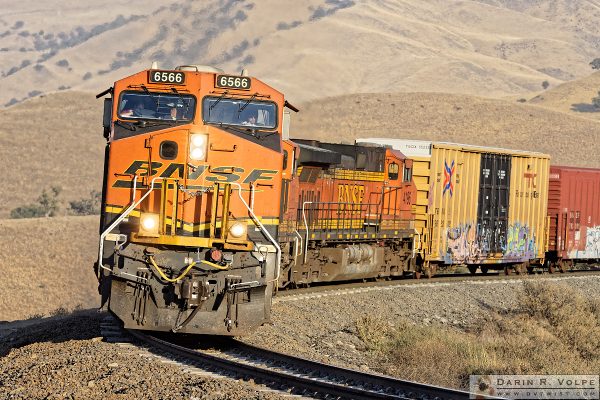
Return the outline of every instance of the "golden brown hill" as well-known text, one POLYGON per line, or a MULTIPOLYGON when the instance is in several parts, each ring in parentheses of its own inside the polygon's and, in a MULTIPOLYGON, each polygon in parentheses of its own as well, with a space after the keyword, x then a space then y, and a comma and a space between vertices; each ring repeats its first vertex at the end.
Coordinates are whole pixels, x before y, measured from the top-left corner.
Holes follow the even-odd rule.
POLYGON ((2 187, 0 194, 0 219, 8 216, 11 209, 34 202, 42 190, 54 185, 62 186, 63 210, 67 204, 65 200, 75 200, 89 197, 90 190, 101 190, 104 146, 105 141, 102 135, 102 100, 96 100, 92 94, 73 92, 63 92, 33 99, 9 109, 0 110, 0 168, 4 171, 2 187))
POLYGON ((537 151, 552 155, 553 163, 600 168, 600 145, 596 139, 600 134, 600 123, 540 107, 502 100, 478 98, 473 96, 432 93, 390 93, 384 94, 360 94, 335 97, 314 101, 303 105, 300 112, 292 117, 292 137, 311 138, 336 142, 343 141, 350 143, 357 137, 382 137, 445 141, 537 151))
POLYGON ((93 263, 96 257, 98 241, 98 216, 86 216, 84 217, 64 217, 18 220, 0 220, 0 267, 3 277, 0 283, 0 320, 22 319, 35 314, 47 314, 59 308, 71 309, 79 305, 85 308, 99 306, 96 278, 93 271, 93 263))
POLYGON ((538 105, 553 110, 567 113, 577 116, 596 120, 600 120, 600 109, 594 107, 592 103, 592 98, 597 97, 600 90, 600 71, 583 78, 564 83, 552 89, 542 93, 531 99, 528 103, 538 105))
POLYGON ((281 89, 295 102, 359 92, 445 92, 497 97, 537 92, 545 80, 555 85, 590 73, 589 61, 598 56, 600 48, 600 9, 594 0, 525 0, 365 0, 274 0, 248 1, 226 0, 182 1, 145 0, 86 2, 85 7, 76 7, 64 0, 11 2, 0 16, 0 83, 0 107, 9 106, 40 94, 66 89, 99 92, 116 80, 149 66, 156 60, 162 69, 187 64, 206 64, 218 66, 231 73, 239 73, 243 67, 281 89))
MULTIPOLYGON (((324 140, 352 142, 356 137, 398 137, 428 140, 441 140, 540 151, 551 154, 555 163, 595 167, 600 167, 600 146, 595 139, 600 133, 600 123, 571 115, 513 101, 485 99, 471 96, 434 93, 390 93, 384 94, 360 94, 329 98, 304 104, 300 113, 293 115, 292 136, 324 140)), ((77 92, 62 92, 29 101, 6 110, 0 110, 0 167, 5 171, 3 189, 0 193, 0 218, 7 218, 11 209, 34 201, 43 189, 56 184, 62 187, 63 213, 69 201, 88 197, 90 190, 101 190, 104 143, 101 125, 102 101, 96 100, 92 94, 77 92)))

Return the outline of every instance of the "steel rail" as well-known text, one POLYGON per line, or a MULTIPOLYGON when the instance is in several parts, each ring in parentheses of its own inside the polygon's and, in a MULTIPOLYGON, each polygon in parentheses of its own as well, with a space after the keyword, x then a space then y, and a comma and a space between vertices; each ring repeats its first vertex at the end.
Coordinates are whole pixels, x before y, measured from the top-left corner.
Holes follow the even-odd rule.
POLYGON ((304 374, 312 375, 316 378, 327 378, 336 382, 342 382, 354 384, 358 383, 363 387, 379 388, 379 392, 384 391, 393 397, 383 397, 386 398, 421 398, 444 399, 460 399, 469 398, 469 392, 411 381, 403 380, 380 374, 368 373, 305 359, 277 352, 264 348, 252 345, 236 340, 231 340, 235 343, 237 351, 251 355, 255 358, 276 366, 294 370, 300 370, 304 374))
POLYGON ((285 301, 295 298, 307 298, 331 295, 342 294, 346 292, 357 292, 421 286, 465 284, 473 283, 477 284, 510 282, 515 281, 524 281, 530 279, 537 279, 551 281, 558 281, 568 279, 579 279, 585 277, 599 277, 600 269, 587 269, 585 270, 570 270, 563 273, 537 273, 521 275, 513 274, 508 276, 496 271, 485 274, 473 275, 469 273, 439 274, 431 278, 419 279, 404 278, 376 281, 363 281, 317 282, 308 287, 290 288, 278 291, 277 295, 273 297, 274 302, 285 301))
POLYGON ((326 398, 355 399, 359 400, 376 399, 465 399, 469 398, 468 392, 402 380, 382 375, 371 374, 303 359, 252 346, 235 340, 230 341, 234 344, 233 349, 216 354, 189 348, 160 339, 140 331, 128 330, 131 335, 153 348, 177 356, 177 361, 184 362, 214 371, 215 369, 245 380, 251 379, 277 389, 285 388, 289 391, 311 397, 326 398))

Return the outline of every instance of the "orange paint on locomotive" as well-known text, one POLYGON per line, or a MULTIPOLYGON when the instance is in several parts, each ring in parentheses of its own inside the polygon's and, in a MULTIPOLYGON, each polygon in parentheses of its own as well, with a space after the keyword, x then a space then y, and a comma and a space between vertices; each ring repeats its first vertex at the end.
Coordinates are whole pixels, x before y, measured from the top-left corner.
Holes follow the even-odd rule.
POLYGON ((397 172, 412 167, 412 160, 408 159, 397 150, 385 149, 385 167, 383 172, 370 174, 359 170, 345 170, 338 168, 319 172, 320 176, 312 182, 303 182, 300 178, 301 170, 292 182, 285 217, 285 221, 295 221, 297 226, 303 226, 302 217, 298 210, 320 207, 312 226, 316 229, 342 230, 353 222, 362 226, 372 220, 383 229, 410 229, 414 216, 414 202, 416 198, 416 188, 412 178, 404 180, 402 175, 397 172), (390 165, 395 165, 396 171, 390 174, 390 165), (395 225, 392 221, 399 221, 395 225))
MULTIPOLYGON (((245 202, 252 202, 255 214, 268 219, 268 224, 276 224, 279 213, 279 196, 281 189, 281 176, 282 154, 278 149, 269 149, 204 122, 201 101, 206 96, 222 97, 226 91, 227 98, 239 96, 242 103, 252 97, 273 102, 277 107, 277 121, 281 122, 283 113, 283 95, 256 79, 252 78, 252 92, 214 88, 215 73, 185 71, 185 87, 179 87, 180 93, 195 96, 196 106, 193 119, 186 123, 171 127, 165 124, 158 131, 111 140, 105 200, 108 212, 119 212, 131 202, 131 190, 133 177, 137 176, 138 196, 146 190, 154 178, 169 178, 169 185, 176 184, 185 190, 179 193, 176 210, 178 227, 184 227, 185 232, 201 230, 210 220, 211 196, 197 194, 213 189, 215 183, 232 183, 242 185, 245 202), (189 158, 190 134, 204 133, 208 139, 205 161, 194 161, 189 158), (166 141, 175 142, 178 152, 174 158, 166 160, 160 154, 160 145, 166 141), (254 199, 249 196, 250 184, 254 187, 254 199)), ((165 93, 172 94, 171 85, 151 84, 147 80, 148 72, 144 71, 117 82, 114 88, 114 99, 120 99, 120 93, 144 92, 143 86, 152 94, 165 93)), ((139 207, 140 212, 159 213, 161 191, 155 189, 139 207)), ((247 211, 240 202, 231 202, 230 214, 234 218, 248 218, 247 211)), ((119 115, 120 100, 114 102, 113 115, 119 115)), ((281 134, 281 123, 273 131, 279 138, 281 134)), ((155 181, 155 188, 160 188, 163 179, 155 181)), ((173 215, 168 215, 169 222, 173 215)), ((168 205, 172 205, 171 198, 168 205)))

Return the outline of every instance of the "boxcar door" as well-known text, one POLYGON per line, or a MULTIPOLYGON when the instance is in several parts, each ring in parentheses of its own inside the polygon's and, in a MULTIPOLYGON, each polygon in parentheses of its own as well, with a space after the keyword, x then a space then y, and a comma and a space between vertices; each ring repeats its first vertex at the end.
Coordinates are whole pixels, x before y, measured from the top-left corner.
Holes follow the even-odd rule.
POLYGON ((511 159, 510 155, 483 153, 481 157, 480 186, 478 208, 478 220, 477 222, 480 240, 484 240, 480 247, 485 248, 488 253, 502 253, 506 245, 508 213, 510 181, 511 159))

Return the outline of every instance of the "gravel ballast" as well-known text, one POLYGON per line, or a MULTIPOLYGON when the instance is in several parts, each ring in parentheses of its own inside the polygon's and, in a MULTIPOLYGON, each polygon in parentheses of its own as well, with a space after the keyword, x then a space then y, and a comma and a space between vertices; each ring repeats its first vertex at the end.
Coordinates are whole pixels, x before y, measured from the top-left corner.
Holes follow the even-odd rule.
MULTIPOLYGON (((0 398, 19 399, 40 398, 107 398, 130 399, 146 398, 203 399, 272 399, 281 397, 273 393, 261 391, 262 387, 229 379, 216 379, 185 373, 182 368, 140 355, 138 351, 105 342, 101 339, 100 322, 105 315, 90 310, 46 319, 0 324, 0 398)), ((366 350, 356 331, 356 321, 365 316, 381 318, 393 324, 395 320, 403 319, 419 324, 462 330, 467 329, 479 320, 493 312, 508 312, 515 305, 522 286, 522 279, 488 281, 437 283, 418 283, 337 295, 333 294, 318 294, 302 299, 280 297, 275 301, 271 323, 262 327, 250 336, 243 338, 246 342, 290 354, 356 369, 378 371, 378 360, 366 350)), ((592 298, 600 298, 600 277, 583 276, 560 278, 541 278, 567 285, 592 298)))
POLYGON ((265 388, 230 379, 213 379, 184 372, 181 367, 164 363, 152 357, 145 356, 136 348, 131 349, 102 341, 100 323, 106 314, 91 310, 74 313, 68 316, 50 318, 37 322, 31 321, 15 331, 6 324, 0 325, 1 338, 0 351, 0 398, 5 399, 202 399, 280 399, 284 397, 271 393, 258 391, 265 388))
MULTIPOLYGON (((430 325, 453 329, 466 330, 478 321, 494 312, 507 313, 515 306, 523 285, 523 279, 496 280, 432 283, 422 282, 364 291, 350 294, 312 295, 307 299, 289 300, 284 297, 277 300, 273 308, 272 323, 259 328, 255 334, 243 339, 251 344, 320 361, 357 369, 380 371, 380 360, 366 352, 364 344, 357 335, 356 321, 366 316, 387 320, 392 327, 395 321, 402 319, 411 321, 416 324, 430 325)), ((532 276, 524 279, 563 284, 582 292, 587 297, 600 299, 600 276, 546 277, 532 276)))

